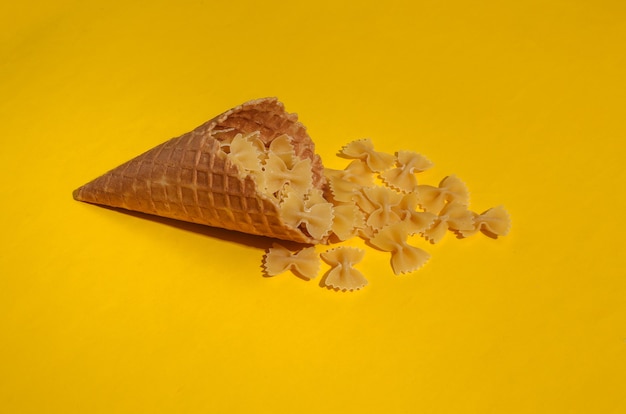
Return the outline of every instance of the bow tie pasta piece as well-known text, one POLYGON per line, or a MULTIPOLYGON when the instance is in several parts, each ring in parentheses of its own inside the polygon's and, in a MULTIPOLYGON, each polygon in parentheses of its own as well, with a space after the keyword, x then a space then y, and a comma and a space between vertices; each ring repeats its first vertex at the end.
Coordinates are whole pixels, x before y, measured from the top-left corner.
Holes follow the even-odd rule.
POLYGON ((503 206, 497 206, 486 211, 479 215, 476 220, 479 224, 480 228, 483 232, 489 233, 495 236, 505 236, 509 233, 511 226, 511 222, 509 214, 503 206))
POLYGON ((450 175, 442 180, 437 188, 429 185, 418 185, 416 191, 418 198, 419 205, 426 211, 433 213, 438 214, 447 202, 451 203, 454 202, 464 205, 469 205, 469 192, 465 184, 459 178, 454 175, 450 175))
POLYGON ((289 168, 293 168, 294 164, 296 163, 297 159, 291 137, 285 134, 279 136, 272 140, 270 144, 268 149, 268 153, 274 154, 284 161, 285 165, 289 168))
POLYGON ((325 169, 324 174, 328 180, 330 189, 334 200, 341 202, 352 202, 355 191, 357 191, 362 187, 374 186, 374 177, 372 173, 364 162, 359 160, 354 160, 343 170, 325 169))
POLYGON ((351 182, 344 179, 338 174, 336 170, 325 169, 325 175, 328 180, 330 190, 334 200, 338 202, 344 202, 348 203, 352 201, 354 196, 355 191, 360 187, 359 185, 351 182))
POLYGON ((435 220, 432 226, 423 232, 423 236, 432 243, 438 243, 444 236, 447 230, 464 231, 474 230, 474 214, 466 208, 467 206, 457 203, 449 203, 441 211, 439 215, 435 220))
POLYGON ((320 268, 320 263, 314 247, 308 247, 292 253, 290 250, 278 244, 274 243, 272 248, 268 249, 264 259, 263 266, 268 276, 274 276, 290 270, 296 275, 308 280, 315 278, 319 272, 320 268))
POLYGON ((371 186, 374 182, 374 176, 372 172, 368 167, 366 163, 360 160, 352 160, 341 172, 341 177, 347 181, 357 184, 361 186, 371 186))
POLYGON ((489 236, 495 238, 499 236, 504 236, 509 233, 511 226, 511 222, 509 214, 503 206, 497 206, 486 211, 479 215, 474 213, 473 215, 474 225, 472 229, 468 230, 459 229, 458 233, 463 237, 468 237, 480 231, 489 236))
POLYGON ((261 134, 260 131, 255 131, 246 135, 245 134, 245 139, 253 143, 253 144, 262 155, 265 156, 266 148, 264 143, 261 138, 261 134))
MULTIPOLYGON (((236 135, 229 138, 227 137, 219 140, 219 144, 220 148, 223 152, 228 153, 231 151, 231 147, 232 141, 236 138, 241 138, 254 144, 257 149, 262 153, 265 152, 265 146, 260 138, 260 131, 255 131, 244 135, 241 133, 237 133, 236 135)), ((234 128, 226 128, 219 130, 214 130, 213 133, 214 136, 219 136, 219 134, 230 132, 234 130, 234 128)))
POLYGON ((419 211, 417 210, 418 204, 418 198, 416 193, 407 193, 402 199, 398 206, 395 207, 395 211, 397 212, 401 219, 407 226, 407 231, 409 235, 411 235, 424 232, 427 229, 432 225, 437 217, 437 215, 427 212, 419 211))
POLYGON ((356 236, 358 231, 359 230, 365 227, 365 218, 363 212, 353 203, 352 204, 334 205, 334 217, 332 227, 332 232, 340 241, 344 241, 356 236))
POLYGON ((312 186, 312 178, 311 163, 310 159, 300 159, 290 168, 280 156, 269 152, 264 169, 264 177, 265 193, 269 195, 273 195, 280 192, 284 186, 288 185, 294 191, 301 195, 305 195, 312 186))
MULTIPOLYGON (((220 142, 220 147, 224 152, 228 153, 232 151, 232 148, 231 148, 233 141, 240 140, 244 140, 250 142, 257 149, 259 153, 264 154, 266 151, 265 145, 260 137, 260 131, 255 131, 244 135, 239 133, 229 139, 226 139, 220 142)), ((217 131, 220 132, 229 132, 233 130, 233 128, 217 131)))
MULTIPOLYGON (((233 165, 234 165, 238 168, 240 179, 252 173, 253 174, 260 173, 262 169, 261 161, 261 157, 264 152, 259 149, 259 140, 258 135, 252 134, 244 136, 241 133, 236 135, 228 145, 228 150, 227 157, 233 165)), ((261 146, 263 145, 261 141, 261 146)))
POLYGON ((341 148, 340 154, 347 158, 364 160, 371 171, 376 172, 380 172, 388 169, 392 167, 395 161, 395 157, 391 154, 384 153, 375 151, 371 140, 367 139, 363 139, 354 141, 341 148))
POLYGON ((330 232, 333 221, 333 205, 329 203, 308 204, 302 196, 293 190, 287 194, 280 207, 280 214, 285 223, 295 228, 302 226, 311 237, 317 240, 322 240, 330 232))
POLYGON ((371 245, 383 251, 391 252, 391 265, 393 270, 396 275, 415 271, 422 267, 430 258, 430 254, 423 250, 408 244, 407 241, 408 234, 402 222, 387 226, 374 235, 369 241, 371 245))
POLYGON ((418 183, 415 174, 425 171, 433 166, 432 162, 422 155, 411 151, 398 151, 397 156, 397 167, 386 171, 381 172, 380 176, 384 183, 393 188, 405 192, 411 192, 417 187, 418 183))
POLYGON ((373 229, 380 229, 387 225, 400 221, 400 216, 394 211, 394 207, 398 206, 402 200, 402 195, 385 187, 376 186, 361 189, 362 193, 357 199, 357 203, 361 209, 365 212, 367 219, 366 224, 373 229))
POLYGON ((322 259, 332 267, 324 279, 324 285, 331 288, 342 290, 359 290, 368 284, 367 280, 363 274, 353 267, 363 259, 365 251, 361 249, 343 246, 341 246, 327 251, 321 254, 322 259))

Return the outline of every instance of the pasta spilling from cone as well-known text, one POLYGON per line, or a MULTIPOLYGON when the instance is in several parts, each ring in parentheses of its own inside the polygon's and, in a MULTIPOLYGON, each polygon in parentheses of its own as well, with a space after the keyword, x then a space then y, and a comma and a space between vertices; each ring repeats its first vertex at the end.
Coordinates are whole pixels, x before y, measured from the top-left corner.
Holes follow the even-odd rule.
MULTIPOLYGON (((426 264, 430 258, 430 253, 414 244, 420 238, 431 244, 439 243, 447 233, 453 233, 458 238, 465 238, 480 232, 494 238, 508 234, 510 227, 510 218, 504 207, 498 206, 479 214, 469 210, 470 199, 467 187, 463 181, 454 175, 447 176, 436 186, 418 183, 417 174, 433 167, 433 163, 422 155, 411 151, 398 151, 394 155, 376 151, 370 139, 362 139, 345 145, 338 155, 352 160, 343 170, 325 169, 324 173, 328 181, 327 198, 333 205, 334 218, 328 243, 340 243, 353 238, 364 239, 366 246, 389 254, 389 260, 392 271, 397 275, 415 272, 426 264)), ((321 259, 331 266, 322 280, 321 285, 335 290, 350 291, 361 289, 368 284, 364 274, 352 267, 363 259, 365 250, 340 245, 321 253, 321 259)), ((267 269, 273 268, 271 248, 264 262, 267 269)), ((309 255, 310 260, 319 262, 319 258, 309 255)))
POLYGON ((346 245, 359 238, 369 247, 389 254, 391 269, 397 275, 414 272, 424 266, 431 255, 415 243, 421 238, 427 245, 438 243, 450 232, 462 239, 481 232, 493 238, 508 234, 511 225, 508 213, 501 205, 479 213, 469 210, 469 192, 464 182, 454 175, 447 176, 435 186, 421 183, 417 175, 433 167, 433 163, 423 155, 409 150, 400 150, 392 154, 378 151, 370 139, 359 139, 344 146, 337 155, 349 160, 344 169, 325 169, 311 139, 295 114, 289 114, 275 98, 266 98, 245 103, 214 118, 190 132, 155 147, 76 190, 73 196, 78 200, 295 242, 308 246, 293 250, 275 242, 265 253, 262 266, 267 277, 290 271, 305 281, 316 278, 321 271, 322 260, 330 266, 319 284, 335 290, 346 291, 360 290, 368 283, 365 275, 355 267, 365 258, 366 250, 346 245), (318 254, 317 245, 339 244, 318 254))
POLYGON ((189 132, 165 142, 106 173, 76 190, 73 197, 78 200, 257 235, 309 244, 325 243, 332 224, 332 206, 328 201, 320 199, 319 195, 326 186, 321 159, 315 152, 314 144, 295 114, 286 113, 282 103, 273 97, 247 102, 221 114, 189 132), (280 206, 286 201, 295 204, 294 199, 301 200, 301 211, 288 211, 280 206))

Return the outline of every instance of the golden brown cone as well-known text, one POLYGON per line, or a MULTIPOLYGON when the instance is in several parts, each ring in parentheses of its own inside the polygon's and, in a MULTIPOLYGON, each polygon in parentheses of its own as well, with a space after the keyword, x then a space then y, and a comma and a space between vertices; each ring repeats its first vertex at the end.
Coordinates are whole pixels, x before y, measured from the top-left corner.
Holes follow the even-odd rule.
POLYGON ((74 191, 74 198, 79 201, 127 209, 160 216, 253 234, 305 243, 323 242, 313 239, 299 229, 288 226, 281 219, 275 202, 257 191, 253 179, 249 176, 241 180, 237 169, 220 149, 220 141, 227 140, 239 133, 245 134, 260 131, 260 138, 267 144, 280 135, 287 134, 292 137, 297 157, 312 159, 313 186, 322 189, 324 185, 323 168, 320 157, 314 153, 314 145, 305 128, 297 119, 297 115, 286 113, 283 105, 275 98, 265 98, 247 102, 216 117, 190 132, 166 142, 117 167, 74 191))

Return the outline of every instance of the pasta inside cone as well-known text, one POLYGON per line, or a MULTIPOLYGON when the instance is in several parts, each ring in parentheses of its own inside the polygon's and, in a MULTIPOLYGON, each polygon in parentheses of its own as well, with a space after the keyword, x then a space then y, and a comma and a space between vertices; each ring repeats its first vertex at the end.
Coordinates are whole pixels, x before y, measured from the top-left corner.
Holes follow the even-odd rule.
POLYGON ((273 97, 246 102, 214 118, 190 132, 168 141, 123 164, 74 191, 74 198, 80 201, 120 208, 201 224, 303 243, 325 243, 332 226, 332 204, 317 197, 315 205, 307 201, 307 211, 325 211, 324 217, 316 217, 314 229, 310 226, 310 221, 286 221, 281 206, 287 194, 295 193, 302 199, 315 191, 322 193, 326 186, 321 159, 315 152, 314 144, 295 114, 286 113, 282 103, 273 97))

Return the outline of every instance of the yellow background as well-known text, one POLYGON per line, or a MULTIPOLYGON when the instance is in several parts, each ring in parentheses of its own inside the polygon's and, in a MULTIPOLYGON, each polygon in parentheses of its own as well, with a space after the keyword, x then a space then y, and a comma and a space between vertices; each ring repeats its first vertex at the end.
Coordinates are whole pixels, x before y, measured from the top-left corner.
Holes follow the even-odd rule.
POLYGON ((353 1, 45 1, 15 2, 3 0, 0 9, 0 222, 0 413, 282 412, 433 413, 626 413, 626 267, 624 263, 625 208, 626 9, 623 1, 353 1), (514 228, 507 238, 446 239, 436 246, 421 245, 433 255, 425 269, 398 278, 391 273, 387 254, 369 249, 359 268, 368 275, 370 285, 358 293, 335 292, 286 274, 271 279, 260 277, 260 262, 267 240, 127 214, 73 201, 71 190, 165 140, 188 131, 217 114, 249 99, 276 95, 306 125, 328 167, 345 166, 334 154, 348 140, 370 137, 380 150, 410 149, 424 154, 437 165, 420 179, 433 185, 448 174, 458 174, 472 191, 472 208, 480 211, 502 203, 511 213, 514 228))

